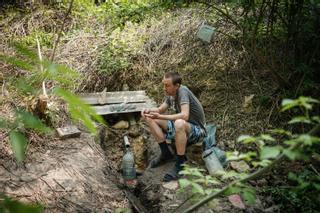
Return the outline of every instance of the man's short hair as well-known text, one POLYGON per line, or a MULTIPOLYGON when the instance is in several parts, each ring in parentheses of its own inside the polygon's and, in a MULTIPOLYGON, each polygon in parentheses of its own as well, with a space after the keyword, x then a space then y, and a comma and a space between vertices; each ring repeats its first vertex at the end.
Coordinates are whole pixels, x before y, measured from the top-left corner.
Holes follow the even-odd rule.
POLYGON ((179 73, 177 72, 168 72, 166 73, 165 73, 164 77, 167 78, 171 78, 172 80, 173 85, 180 84, 181 86, 182 80, 182 79, 179 73))

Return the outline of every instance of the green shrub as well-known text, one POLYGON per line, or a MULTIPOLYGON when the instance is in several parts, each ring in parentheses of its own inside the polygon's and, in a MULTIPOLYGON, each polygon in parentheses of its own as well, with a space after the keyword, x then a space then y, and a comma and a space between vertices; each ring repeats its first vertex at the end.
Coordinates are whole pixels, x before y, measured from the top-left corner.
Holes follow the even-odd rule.
MULTIPOLYGON (((303 165, 310 163, 314 162, 314 158, 319 159, 320 153, 319 154, 320 137, 318 137, 320 129, 320 119, 318 115, 312 115, 312 110, 320 101, 307 97, 300 97, 296 100, 286 99, 282 100, 282 111, 287 111, 299 108, 298 112, 303 113, 303 115, 295 116, 287 123, 291 125, 305 125, 305 128, 312 129, 307 133, 298 132, 294 133, 283 129, 274 129, 269 132, 272 134, 265 134, 255 137, 243 135, 238 138, 238 142, 246 144, 255 144, 258 149, 245 153, 233 152, 228 153, 228 161, 245 160, 253 166, 252 171, 238 173, 234 171, 220 171, 216 173, 217 177, 211 177, 207 175, 203 175, 201 170, 194 168, 187 167, 181 173, 187 175, 187 179, 179 179, 181 188, 186 188, 188 187, 192 189, 192 197, 200 200, 194 205, 187 209, 186 212, 190 212, 219 196, 228 195, 236 193, 240 193, 245 201, 250 204, 255 202, 255 193, 254 188, 247 184, 248 181, 262 176, 265 177, 264 173, 279 165, 282 160, 287 159, 303 165), (277 142, 276 138, 283 138, 283 142, 277 142), (211 185, 221 185, 220 189, 216 186, 211 185)), ((284 172, 287 172, 289 181, 285 182, 291 186, 289 187, 278 185, 276 189, 272 189, 271 194, 275 195, 277 200, 284 203, 283 207, 287 210, 286 203, 282 201, 286 198, 297 212, 314 212, 319 208, 320 188, 320 177, 318 171, 315 169, 311 172, 305 167, 298 173, 289 172, 290 168, 284 172)))

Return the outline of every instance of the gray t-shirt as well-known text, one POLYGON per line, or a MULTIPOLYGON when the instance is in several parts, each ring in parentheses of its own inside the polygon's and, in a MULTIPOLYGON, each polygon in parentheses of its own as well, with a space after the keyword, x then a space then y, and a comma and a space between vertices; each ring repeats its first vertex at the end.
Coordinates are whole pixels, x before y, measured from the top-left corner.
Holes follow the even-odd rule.
POLYGON ((171 96, 166 96, 165 101, 165 103, 167 103, 169 107, 174 107, 176 113, 180 113, 181 111, 181 105, 185 104, 189 104, 189 109, 190 109, 188 122, 199 126, 204 129, 205 129, 205 116, 203 108, 200 102, 190 90, 185 86, 181 85, 177 92, 176 96, 175 97, 171 96))

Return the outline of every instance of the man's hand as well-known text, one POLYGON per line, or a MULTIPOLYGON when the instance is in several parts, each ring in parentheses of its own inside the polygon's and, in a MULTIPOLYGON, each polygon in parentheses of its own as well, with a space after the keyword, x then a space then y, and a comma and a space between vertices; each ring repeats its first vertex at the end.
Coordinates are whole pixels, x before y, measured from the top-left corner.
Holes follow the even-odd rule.
POLYGON ((154 119, 158 119, 160 116, 160 114, 156 112, 150 112, 147 114, 145 114, 145 118, 146 117, 154 119))
POLYGON ((145 118, 147 114, 148 114, 152 111, 149 109, 144 109, 141 111, 141 115, 144 119, 145 118))

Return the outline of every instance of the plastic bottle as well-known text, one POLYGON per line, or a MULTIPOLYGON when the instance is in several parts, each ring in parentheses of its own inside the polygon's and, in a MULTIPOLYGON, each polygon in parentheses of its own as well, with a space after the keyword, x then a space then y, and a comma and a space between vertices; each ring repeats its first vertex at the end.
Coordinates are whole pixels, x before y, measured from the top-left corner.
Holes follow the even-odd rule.
POLYGON ((205 165, 208 170, 210 175, 214 175, 217 171, 219 171, 223 170, 223 168, 216 154, 213 150, 214 149, 208 149, 203 152, 202 157, 205 163, 205 165))
POLYGON ((123 156, 122 163, 122 174, 124 179, 127 180, 132 180, 136 179, 136 174, 135 165, 134 156, 130 149, 130 144, 128 139, 126 135, 124 138, 124 142, 126 151, 125 155, 123 156))

